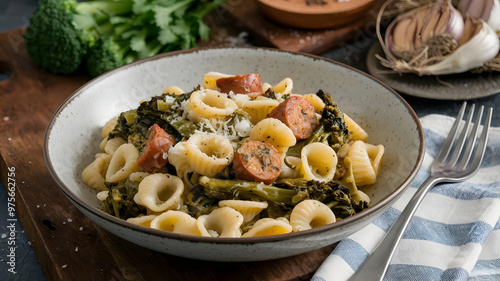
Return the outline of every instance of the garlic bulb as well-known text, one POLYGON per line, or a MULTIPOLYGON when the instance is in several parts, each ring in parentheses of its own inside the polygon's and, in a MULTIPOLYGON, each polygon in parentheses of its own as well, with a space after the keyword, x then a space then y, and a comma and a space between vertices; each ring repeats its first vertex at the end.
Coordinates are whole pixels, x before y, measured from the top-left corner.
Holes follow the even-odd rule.
MULTIPOLYGON (((380 34, 380 24, 377 27, 377 34, 382 45, 386 58, 378 57, 383 65, 400 73, 415 73, 419 75, 440 75, 458 73, 481 67, 487 62, 491 60, 498 54, 500 47, 499 37, 495 32, 485 21, 468 16, 464 19, 459 11, 455 9, 449 0, 442 0, 432 4, 412 10, 399 16, 393 20, 387 29, 384 40, 380 34)), ((381 12, 378 19, 380 23, 380 16, 381 12)))
POLYGON ((436 75, 459 73, 481 67, 487 62, 493 59, 499 53, 500 47, 500 41, 498 36, 492 28, 482 20, 470 17, 467 17, 465 21, 464 35, 459 42, 459 47, 452 53, 438 63, 427 66, 421 69, 417 69, 417 73, 421 75, 431 74, 436 75))
POLYGON ((477 18, 482 19, 490 25, 495 31, 500 32, 500 0, 457 0, 455 4, 458 10, 463 14, 467 16, 471 16, 477 18))

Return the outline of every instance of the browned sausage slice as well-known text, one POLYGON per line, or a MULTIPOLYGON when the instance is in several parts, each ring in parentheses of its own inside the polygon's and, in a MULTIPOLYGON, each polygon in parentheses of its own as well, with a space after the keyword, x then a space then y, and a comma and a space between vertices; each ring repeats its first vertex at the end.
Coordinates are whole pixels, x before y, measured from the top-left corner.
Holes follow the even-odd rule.
POLYGON ((297 140, 306 139, 310 137, 316 128, 317 124, 317 119, 314 107, 308 100, 300 96, 292 96, 281 103, 269 113, 268 117, 278 119, 288 126, 292 131, 297 140))
POLYGON ((261 182, 265 184, 270 184, 275 181, 281 172, 281 158, 275 147, 271 144, 260 141, 247 141, 236 151, 233 162, 233 170, 235 171, 237 179, 261 182))
POLYGON ((155 124, 149 128, 147 135, 147 141, 145 147, 143 148, 142 155, 138 158, 137 163, 143 170, 147 172, 152 173, 160 169, 167 164, 168 160, 166 156, 171 146, 175 144, 175 141, 173 137, 156 124, 155 124))
POLYGON ((216 80, 217 89, 222 93, 230 94, 231 90, 234 94, 245 94, 253 98, 264 94, 262 88, 262 86, 260 78, 260 74, 247 74, 245 75, 239 75, 227 77, 220 78, 216 80))

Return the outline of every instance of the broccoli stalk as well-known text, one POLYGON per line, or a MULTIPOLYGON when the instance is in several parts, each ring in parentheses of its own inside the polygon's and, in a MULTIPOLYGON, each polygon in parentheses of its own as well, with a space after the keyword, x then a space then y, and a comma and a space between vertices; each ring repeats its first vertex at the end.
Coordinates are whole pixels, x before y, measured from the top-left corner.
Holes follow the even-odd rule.
POLYGON ((261 183, 239 180, 229 180, 213 178, 203 176, 199 178, 199 183, 204 189, 204 194, 210 198, 220 198, 231 199, 235 198, 252 199, 273 201, 282 202, 291 205, 296 205, 294 198, 298 193, 297 190, 281 188, 261 183))
POLYGON ((89 47, 95 45, 99 38, 103 29, 106 25, 106 18, 111 16, 130 12, 132 8, 132 0, 103 0, 79 3, 75 0, 41 0, 39 6, 30 19, 30 23, 24 35, 28 52, 35 63, 42 68, 54 73, 61 74, 67 74, 75 72, 80 66, 87 52, 89 47))

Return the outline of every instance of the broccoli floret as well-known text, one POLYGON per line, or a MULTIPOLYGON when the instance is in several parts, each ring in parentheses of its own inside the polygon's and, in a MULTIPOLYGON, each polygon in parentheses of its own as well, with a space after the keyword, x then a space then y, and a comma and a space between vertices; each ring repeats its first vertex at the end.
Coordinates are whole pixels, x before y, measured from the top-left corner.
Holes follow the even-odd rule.
POLYGON ((344 120, 344 113, 332 99, 331 95, 320 90, 315 94, 326 104, 322 112, 322 116, 320 120, 320 124, 324 126, 324 132, 328 134, 329 132, 329 138, 328 142, 332 145, 338 144, 339 147, 343 146, 346 143, 350 141, 351 135, 344 120))
POLYGON ((34 12, 27 30, 24 35, 28 51, 34 62, 42 68, 54 73, 61 74, 73 73, 83 64, 91 76, 97 76, 109 70, 136 60, 150 57, 164 52, 195 47, 198 39, 207 40, 209 35, 209 29, 203 22, 203 16, 226 0, 100 0, 81 2, 74 0, 41 0, 38 9, 34 12))
POLYGON ((132 8, 132 0, 117 1, 105 0, 86 2, 78 2, 75 0, 42 0, 30 19, 30 23, 24 35, 28 52, 35 63, 42 68, 54 73, 61 74, 67 74, 75 72, 80 66, 87 52, 89 47, 95 44, 103 30, 109 29, 108 21, 104 20, 113 15, 130 12, 132 8))
POLYGON ((86 67, 90 75, 94 77, 113 69, 131 62, 137 58, 130 53, 130 48, 126 43, 121 40, 117 40, 110 36, 102 36, 96 45, 89 49, 86 62, 86 67))

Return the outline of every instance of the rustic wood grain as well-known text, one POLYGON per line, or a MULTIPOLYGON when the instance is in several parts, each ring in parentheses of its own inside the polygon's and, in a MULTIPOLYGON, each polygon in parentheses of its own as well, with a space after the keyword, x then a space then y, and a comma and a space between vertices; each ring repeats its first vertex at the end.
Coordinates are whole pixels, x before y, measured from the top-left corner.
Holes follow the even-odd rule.
POLYGON ((7 188, 7 167, 15 167, 16 192, 15 201, 17 214, 49 280, 159 280, 242 280, 308 280, 333 248, 331 246, 294 257, 262 262, 240 263, 224 263, 200 261, 166 255, 137 246, 118 237, 98 227, 73 206, 60 190, 52 179, 45 165, 43 157, 43 138, 46 127, 54 111, 73 92, 90 79, 84 75, 70 75, 66 76, 50 74, 36 67, 28 56, 22 37, 23 29, 19 29, 0 34, 0 71, 12 73, 7 80, 0 82, 0 157, 0 178, 7 188))
POLYGON ((265 45, 289 51, 310 53, 311 54, 321 54, 333 48, 363 37, 367 33, 375 31, 375 26, 377 14, 385 0, 377 0, 368 11, 359 18, 347 24, 329 29, 311 30, 292 28, 274 23, 263 16, 259 11, 253 0, 228 0, 221 9, 217 10, 216 17, 220 20, 225 20, 230 17, 234 22, 239 23, 240 28, 249 32, 252 37, 253 42, 261 45, 265 45))

